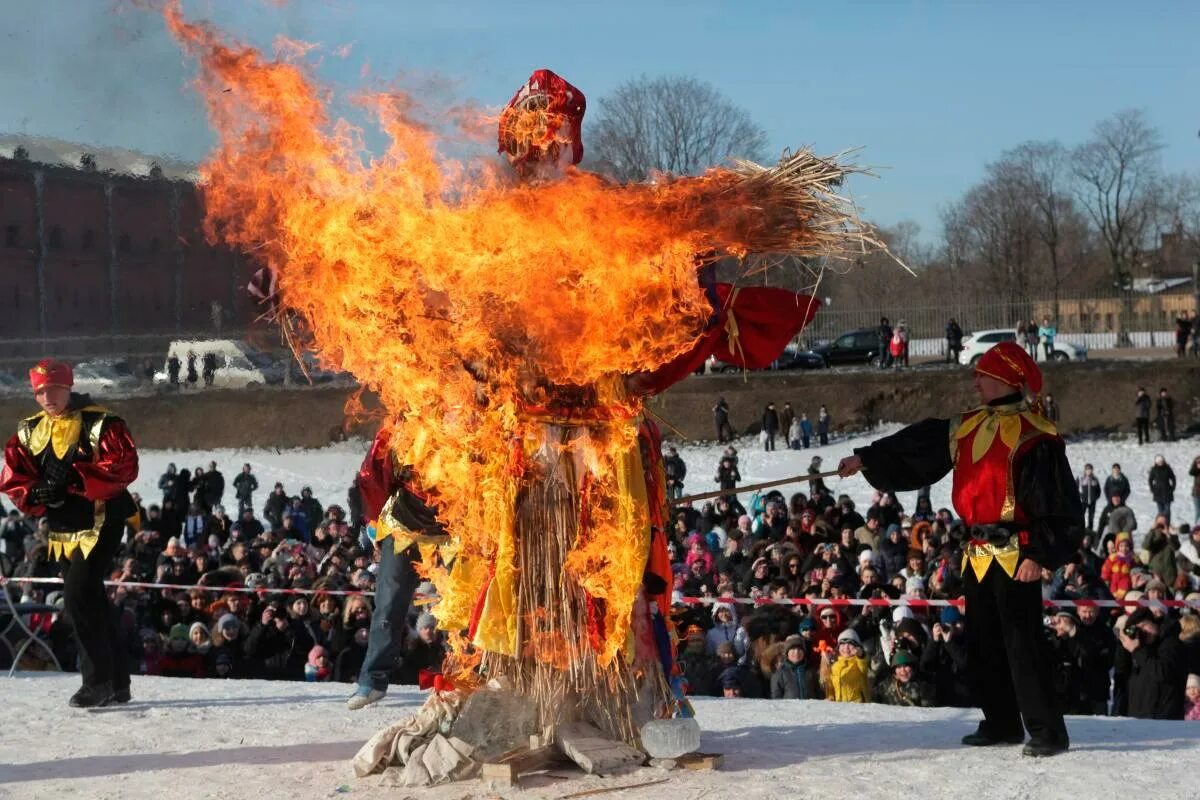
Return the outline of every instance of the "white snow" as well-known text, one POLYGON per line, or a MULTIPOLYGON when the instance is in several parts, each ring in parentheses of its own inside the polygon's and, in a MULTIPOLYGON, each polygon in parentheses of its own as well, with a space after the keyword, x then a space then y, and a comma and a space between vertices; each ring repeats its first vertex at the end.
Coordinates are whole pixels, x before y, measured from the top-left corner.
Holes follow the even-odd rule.
POLYGON ((354 779, 349 760, 370 734, 417 708, 423 697, 416 691, 394 687, 384 701, 357 713, 345 709, 346 685, 135 677, 132 705, 90 712, 68 708, 66 700, 79 681, 75 675, 25 673, 12 680, 0 678, 0 705, 7 716, 0 730, 0 797, 11 798, 253 798, 430 798, 434 800, 507 797, 556 798, 596 788, 621 786, 670 777, 669 783, 603 795, 618 798, 740 798, 849 798, 856 800, 907 798, 1084 798, 1119 789, 1120 797, 1195 797, 1200 791, 1200 775, 1191 766, 1200 756, 1200 724, 1103 718, 1069 718, 1073 747, 1070 753, 1046 761, 1023 758, 1018 748, 972 749, 960 747, 958 738, 974 729, 977 712, 951 709, 914 709, 826 702, 700 699, 696 703, 704 751, 724 754, 724 767, 716 772, 662 771, 648 767, 624 776, 598 778, 565 771, 533 778, 523 791, 489 792, 479 782, 462 782, 420 791, 391 786, 386 776, 354 779))

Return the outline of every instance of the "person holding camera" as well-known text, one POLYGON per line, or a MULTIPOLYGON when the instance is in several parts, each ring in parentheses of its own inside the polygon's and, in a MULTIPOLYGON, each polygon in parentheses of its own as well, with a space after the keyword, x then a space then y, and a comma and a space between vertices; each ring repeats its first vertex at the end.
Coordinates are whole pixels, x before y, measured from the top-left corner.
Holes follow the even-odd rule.
POLYGON ((69 700, 72 707, 95 707, 130 701, 130 681, 120 625, 103 585, 124 536, 127 519, 137 528, 137 510, 127 487, 138 475, 138 453, 124 421, 86 396, 72 392, 73 370, 67 363, 44 359, 29 371, 31 387, 41 411, 19 423, 17 433, 7 442, 0 480, 0 492, 8 494, 22 514, 44 518, 49 526, 49 556, 67 561, 64 583, 65 618, 71 623, 78 646, 82 686, 69 700))
POLYGON ((1182 720, 1184 714, 1185 686, 1187 675, 1183 646, 1178 635, 1178 628, 1170 622, 1158 619, 1149 608, 1141 607, 1128 616, 1118 635, 1121 647, 1128 656, 1128 715, 1135 718, 1149 719, 1182 720))
POLYGON ((976 732, 962 738, 966 746, 1022 744, 1027 729, 1031 738, 1022 751, 1029 756, 1051 756, 1069 750, 1069 738, 1056 695, 1042 616, 1042 573, 1063 566, 1077 549, 1084 522, 1075 476, 1066 457, 1064 442, 1051 422, 1040 413, 1037 397, 1042 388, 1042 375, 1033 358, 1015 343, 1001 343, 987 352, 975 367, 974 385, 984 405, 952 419, 927 419, 861 449, 839 463, 839 474, 846 478, 861 471, 872 486, 883 492, 916 490, 953 473, 952 500, 967 532, 962 582, 967 607, 965 630, 968 668, 984 718, 976 732), (1036 398, 1030 404, 1022 394, 1026 386, 1036 398))

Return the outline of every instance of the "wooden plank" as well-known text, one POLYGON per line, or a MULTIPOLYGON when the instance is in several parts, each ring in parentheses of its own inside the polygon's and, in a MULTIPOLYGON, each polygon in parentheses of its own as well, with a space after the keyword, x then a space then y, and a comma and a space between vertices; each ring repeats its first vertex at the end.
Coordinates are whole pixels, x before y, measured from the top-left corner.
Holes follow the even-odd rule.
POLYGON ((690 770, 719 770, 723 764, 723 755, 719 754, 691 753, 675 759, 677 767, 690 770))

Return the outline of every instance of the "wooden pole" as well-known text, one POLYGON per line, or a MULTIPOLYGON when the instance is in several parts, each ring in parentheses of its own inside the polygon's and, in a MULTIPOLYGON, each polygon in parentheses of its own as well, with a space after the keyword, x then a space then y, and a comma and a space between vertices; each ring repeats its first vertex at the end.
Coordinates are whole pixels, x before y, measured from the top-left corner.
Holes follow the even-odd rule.
POLYGON ((736 487, 732 490, 718 490, 692 495, 684 496, 672 501, 671 505, 675 505, 745 492, 819 479, 838 476, 839 473, 837 469, 814 474, 806 474, 754 484, 736 487))

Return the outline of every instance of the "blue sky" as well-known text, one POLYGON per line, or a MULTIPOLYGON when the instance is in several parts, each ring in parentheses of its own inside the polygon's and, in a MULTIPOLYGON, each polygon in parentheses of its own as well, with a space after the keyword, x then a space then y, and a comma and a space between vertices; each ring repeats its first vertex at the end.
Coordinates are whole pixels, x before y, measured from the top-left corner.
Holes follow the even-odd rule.
MULTIPOLYGON (((869 218, 884 224, 914 219, 928 240, 939 232, 939 212, 979 178, 986 162, 1026 139, 1058 139, 1070 145, 1085 138, 1095 121, 1123 108, 1143 108, 1164 137, 1163 165, 1172 170, 1200 170, 1200 61, 1194 41, 1200 30, 1200 2, 1021 1, 967 2, 718 2, 707 0, 573 2, 441 0, 295 0, 280 7, 260 0, 184 0, 189 15, 212 19, 244 39, 266 45, 277 32, 329 46, 354 45, 348 59, 325 57, 317 73, 342 88, 360 85, 364 63, 375 80, 402 74, 437 75, 460 97, 502 105, 535 67, 550 67, 583 89, 592 103, 622 82, 638 75, 683 74, 707 80, 744 107, 768 132, 771 150, 812 143, 821 153, 862 145, 862 162, 879 167, 880 180, 858 179, 851 188, 869 218)), ((212 141, 198 103, 186 84, 190 68, 154 16, 110 0, 0 0, 0 132, 38 134, 200 160, 212 141)))

